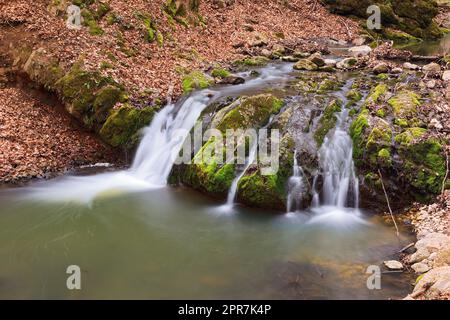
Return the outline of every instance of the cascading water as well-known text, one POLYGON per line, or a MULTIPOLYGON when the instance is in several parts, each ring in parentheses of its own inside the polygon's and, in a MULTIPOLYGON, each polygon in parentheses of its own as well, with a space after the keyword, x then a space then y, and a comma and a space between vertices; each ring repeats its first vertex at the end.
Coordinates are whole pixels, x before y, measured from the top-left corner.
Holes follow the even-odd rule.
MULTIPOLYGON (((184 101, 176 104, 170 103, 156 114, 150 126, 145 129, 143 138, 138 148, 134 162, 129 170, 99 174, 91 176, 68 176, 39 184, 26 189, 28 198, 47 201, 91 203, 95 198, 111 196, 124 191, 139 191, 166 186, 169 175, 187 136, 206 106, 223 96, 237 96, 244 90, 251 90, 277 86, 282 87, 287 79, 286 75, 293 66, 289 64, 282 65, 271 65, 261 70, 261 75, 257 78, 249 78, 244 84, 233 86, 223 87, 220 91, 202 90, 194 93, 184 101)), ((254 154, 252 159, 248 160, 250 164, 254 161, 254 154)), ((242 73, 241 76, 248 77, 247 73, 242 73)))
POLYGON ((319 150, 319 163, 322 173, 323 179, 322 204, 327 205, 342 207, 349 205, 348 196, 350 191, 353 191, 354 197, 354 207, 358 207, 359 196, 358 179, 355 173, 355 169, 353 161, 353 147, 351 139, 344 127, 348 114, 348 110, 344 108, 337 116, 337 122, 334 132, 331 137, 326 137, 323 144, 319 150))
POLYGON ((301 202, 305 187, 304 182, 304 173, 302 169, 298 164, 297 157, 297 150, 295 150, 294 155, 293 174, 290 178, 288 182, 288 192, 286 208, 287 206, 287 212, 295 211, 300 209, 301 202))

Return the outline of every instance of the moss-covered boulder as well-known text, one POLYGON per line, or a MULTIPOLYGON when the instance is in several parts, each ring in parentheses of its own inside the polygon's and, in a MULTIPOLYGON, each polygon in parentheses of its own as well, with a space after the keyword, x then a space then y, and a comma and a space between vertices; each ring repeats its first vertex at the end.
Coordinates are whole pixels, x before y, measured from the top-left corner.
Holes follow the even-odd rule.
POLYGON ((142 109, 138 109, 129 105, 125 105, 113 111, 101 128, 99 133, 102 139, 112 146, 130 148, 134 147, 137 143, 139 130, 149 125, 156 111, 154 107, 147 107, 142 109))
POLYGON ((99 128, 105 120, 109 110, 118 102, 125 100, 125 94, 123 88, 111 78, 102 76, 99 72, 93 72, 84 70, 82 64, 78 63, 73 66, 71 70, 55 83, 54 86, 60 97, 64 102, 69 113, 84 123, 88 128, 95 129, 99 128))
MULTIPOLYGON (((235 158, 227 162, 226 155, 225 141, 227 130, 232 129, 237 130, 258 129, 267 124, 271 116, 279 112, 283 104, 283 101, 270 94, 262 94, 257 96, 243 97, 222 108, 217 112, 212 120, 208 120, 209 125, 206 129, 216 129, 221 133, 220 137, 213 136, 206 141, 201 148, 194 156, 191 164, 186 164, 175 167, 172 173, 171 181, 177 181, 213 196, 220 198, 225 198, 232 183, 237 174, 235 158)), ((234 152, 239 148, 244 148, 248 154, 250 138, 242 135, 236 138, 236 144, 234 152)), ((252 167, 252 174, 260 175, 257 167, 252 167)), ((212 110, 208 106, 207 110, 212 110)), ((208 112, 203 115, 206 117, 208 112)))
POLYGON ((419 120, 415 120, 420 104, 420 96, 407 88, 393 95, 388 91, 386 86, 382 84, 375 87, 367 97, 362 109, 354 119, 350 127, 350 134, 353 140, 353 156, 359 172, 364 175, 363 186, 364 200, 383 201, 384 195, 381 186, 379 171, 383 173, 383 180, 394 206, 400 207, 412 199, 419 200, 425 200, 440 192, 445 174, 445 164, 444 141, 440 141, 424 128, 412 126, 419 120), (380 117, 380 110, 384 111, 380 117))
POLYGON ((189 93, 196 89, 204 89, 214 84, 214 80, 210 77, 202 72, 197 70, 196 70, 184 75, 184 76, 182 80, 182 88, 184 93, 189 93))
POLYGON ((380 8, 381 14, 381 18, 383 26, 392 26, 400 29, 416 37, 423 38, 429 38, 433 39, 442 36, 442 33, 432 19, 438 14, 438 7, 435 0, 324 0, 324 2, 331 12, 340 14, 357 16, 364 19, 369 17, 366 11, 370 5, 376 5, 380 8))

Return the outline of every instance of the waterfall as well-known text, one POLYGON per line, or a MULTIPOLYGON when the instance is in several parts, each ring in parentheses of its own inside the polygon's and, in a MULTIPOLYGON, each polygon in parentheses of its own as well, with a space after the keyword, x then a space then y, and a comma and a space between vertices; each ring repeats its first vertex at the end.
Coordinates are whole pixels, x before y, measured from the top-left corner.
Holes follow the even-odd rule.
POLYGON ((150 126, 145 129, 143 138, 139 146, 133 163, 129 172, 138 178, 155 185, 166 185, 168 177, 178 154, 189 132, 194 126, 201 113, 211 99, 208 95, 208 92, 201 91, 186 99, 177 112, 175 104, 169 104, 156 115, 150 126))
POLYGON ((289 178, 288 185, 288 192, 286 208, 287 206, 287 212, 291 212, 291 210, 296 210, 300 209, 301 202, 304 190, 304 174, 302 168, 298 165, 297 156, 297 151, 295 149, 294 154, 293 175, 289 178), (295 205, 293 208, 293 203, 295 205))
POLYGON ((249 168, 254 162, 256 157, 258 146, 258 142, 256 138, 251 147, 248 158, 247 158, 244 169, 235 177, 232 183, 228 193, 226 206, 229 207, 233 206, 236 196, 238 185, 239 182, 249 168))
POLYGON ((348 196, 351 190, 354 196, 354 207, 358 207, 359 195, 358 179, 356 175, 353 159, 353 149, 352 140, 345 127, 345 123, 348 117, 348 110, 344 108, 337 116, 337 121, 335 129, 331 136, 325 138, 324 142, 319 151, 319 163, 323 179, 322 200, 322 204, 326 205, 342 207, 350 206, 348 196))

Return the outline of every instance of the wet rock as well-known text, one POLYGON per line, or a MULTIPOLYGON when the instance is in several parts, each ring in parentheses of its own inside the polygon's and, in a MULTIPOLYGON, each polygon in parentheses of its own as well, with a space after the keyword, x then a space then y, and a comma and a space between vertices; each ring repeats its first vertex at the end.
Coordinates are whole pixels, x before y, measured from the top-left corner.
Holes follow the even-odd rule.
POLYGON ((225 84, 236 85, 245 83, 245 79, 242 77, 236 76, 234 75, 230 75, 225 77, 218 82, 221 84, 225 84))
POLYGON ((445 81, 450 81, 450 70, 447 70, 443 72, 442 79, 445 81))
POLYGON ((389 71, 389 67, 386 63, 382 62, 378 64, 373 68, 373 72, 378 75, 379 74, 388 73, 389 71))
POLYGON ((439 73, 441 70, 441 68, 439 64, 433 62, 424 66, 423 66, 422 70, 425 72, 434 73, 439 73))
POLYGON ((294 57, 302 59, 302 58, 306 58, 310 56, 310 53, 307 52, 295 51, 293 54, 294 57))
POLYGON ((346 58, 342 60, 338 62, 337 61, 336 68, 341 69, 353 69, 357 62, 357 59, 355 58, 346 58))
POLYGON ((427 299, 436 299, 441 297, 450 295, 450 267, 448 266, 433 269, 424 275, 417 283, 415 287, 411 296, 417 297, 421 296, 427 299))
POLYGON ((397 68, 393 68, 391 71, 392 74, 399 74, 403 73, 403 69, 398 67, 397 68))
POLYGON ((295 64, 293 68, 296 70, 304 70, 313 71, 318 69, 318 66, 313 62, 308 59, 301 59, 295 64))
POLYGON ((402 270, 403 268, 403 264, 401 262, 394 260, 388 260, 390 261, 385 261, 383 262, 386 267, 391 270, 402 270))
POLYGON ((418 66, 418 65, 407 62, 406 61, 403 65, 403 68, 409 70, 420 70, 420 66, 418 66))
POLYGON ((325 65, 325 62, 320 53, 316 52, 308 58, 311 61, 319 67, 321 67, 325 65))
POLYGON ((425 263, 420 262, 412 265, 411 267, 414 271, 416 273, 421 274, 426 272, 430 270, 432 268, 425 263))
POLYGON ((359 57, 366 56, 370 54, 372 50, 369 46, 365 45, 361 45, 363 46, 358 46, 352 47, 348 49, 350 55, 354 57, 359 57))

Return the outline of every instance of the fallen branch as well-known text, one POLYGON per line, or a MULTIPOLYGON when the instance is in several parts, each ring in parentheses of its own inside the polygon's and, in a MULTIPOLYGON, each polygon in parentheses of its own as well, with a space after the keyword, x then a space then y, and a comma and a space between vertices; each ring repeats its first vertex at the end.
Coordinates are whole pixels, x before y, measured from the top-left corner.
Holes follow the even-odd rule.
POLYGON ((443 180, 441 193, 442 195, 444 194, 446 182, 448 177, 449 167, 449 161, 448 152, 446 152, 446 173, 443 180))
POLYGON ((389 200, 385 187, 383 180, 383 178, 380 169, 378 169, 378 171, 380 178, 382 186, 385 196, 387 202, 388 208, 396 230, 397 237, 399 237, 399 230, 396 223, 390 204, 389 200))
POLYGON ((398 253, 402 253, 407 250, 413 246, 414 246, 414 243, 415 242, 411 243, 406 246, 400 250, 399 249, 398 253))

